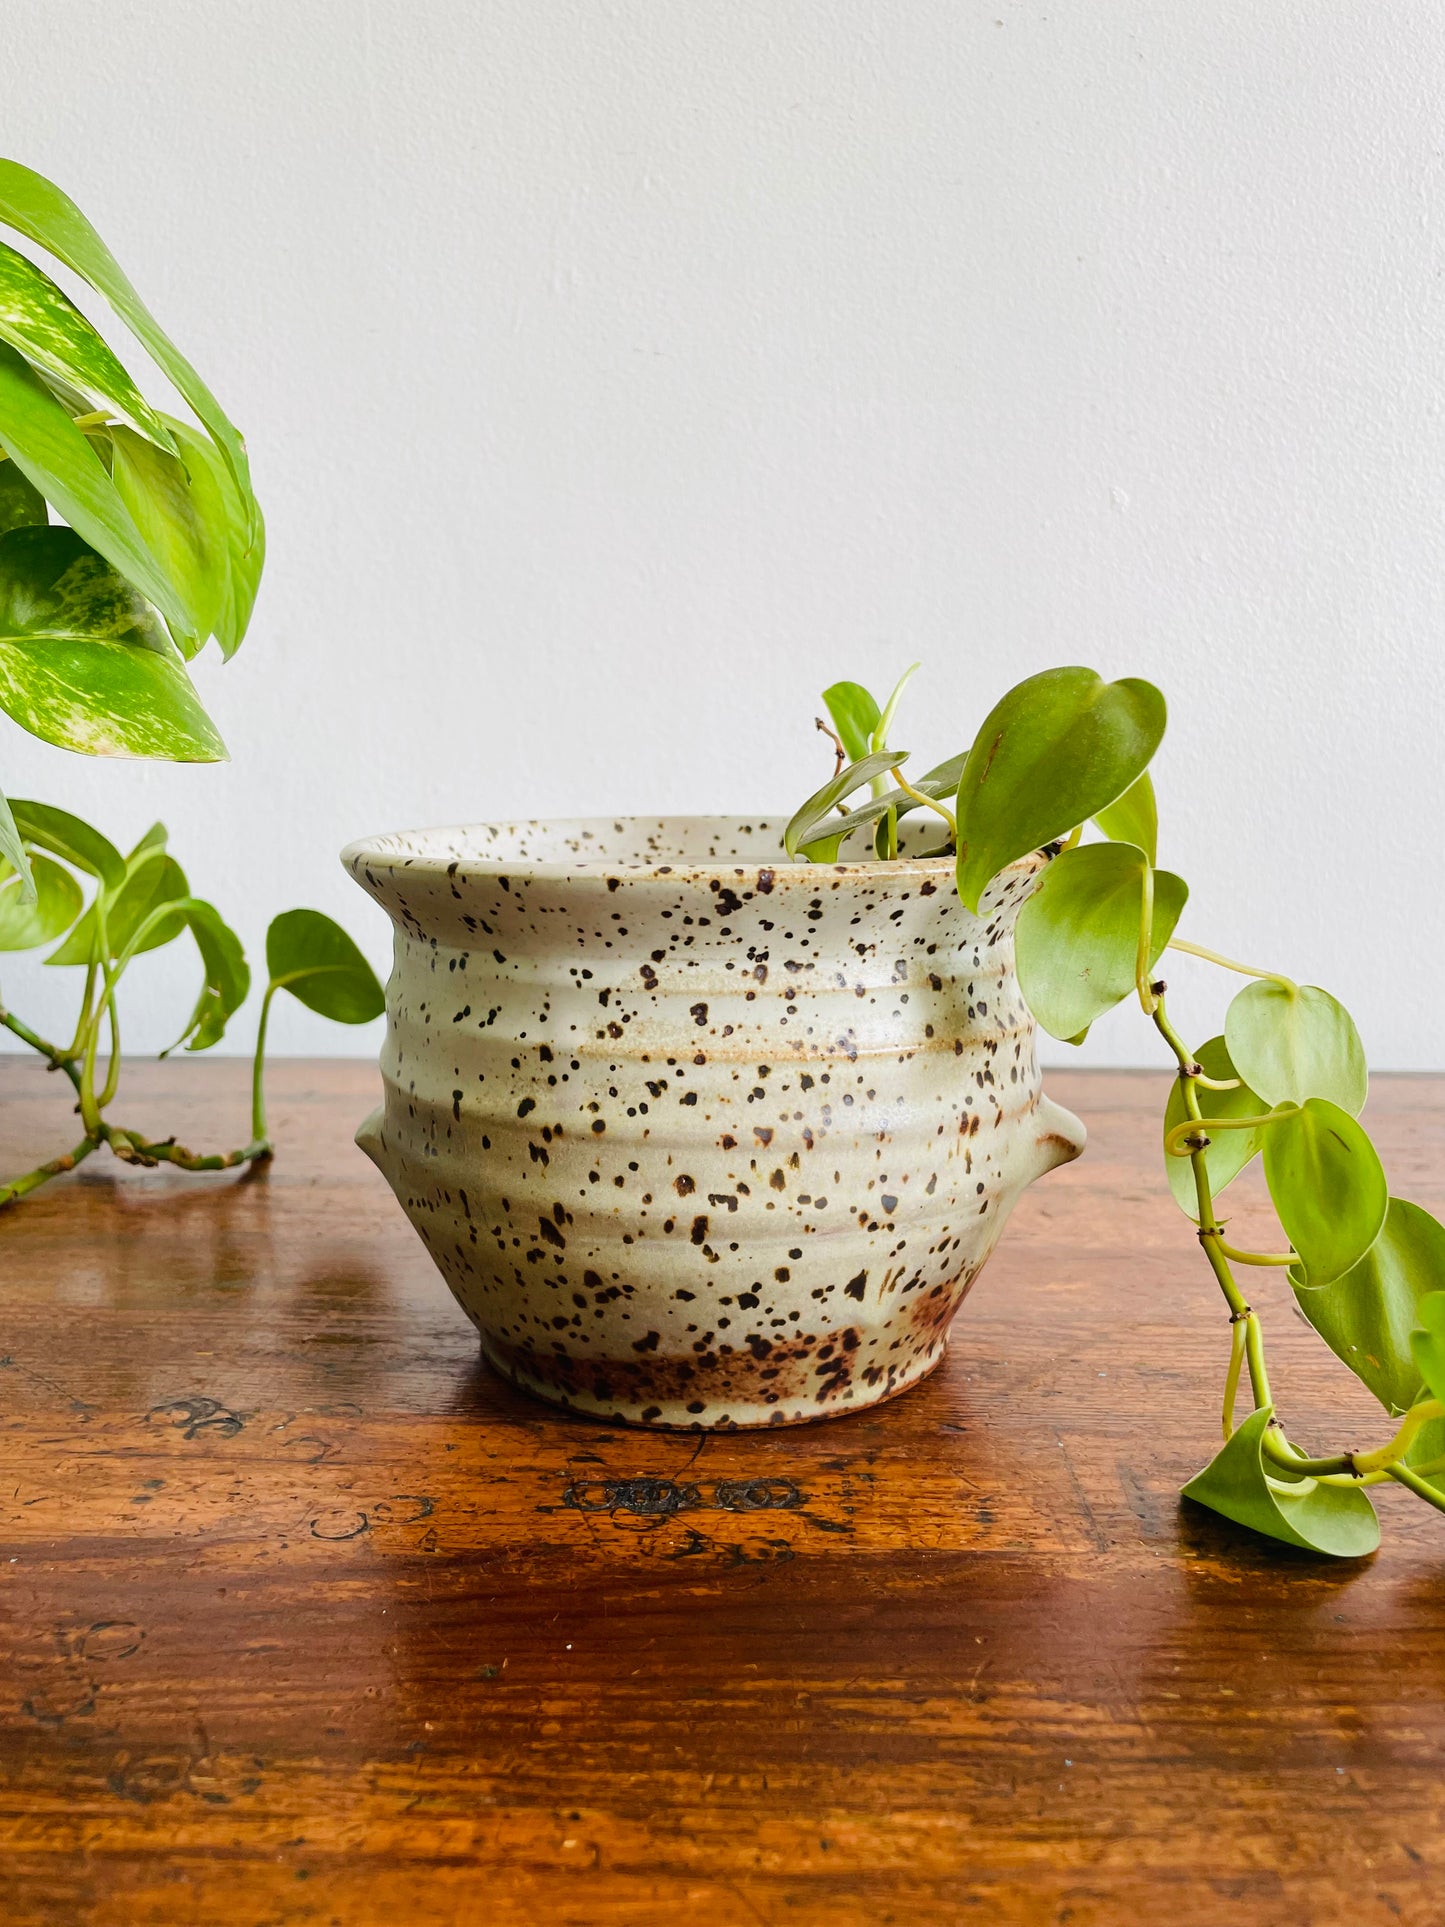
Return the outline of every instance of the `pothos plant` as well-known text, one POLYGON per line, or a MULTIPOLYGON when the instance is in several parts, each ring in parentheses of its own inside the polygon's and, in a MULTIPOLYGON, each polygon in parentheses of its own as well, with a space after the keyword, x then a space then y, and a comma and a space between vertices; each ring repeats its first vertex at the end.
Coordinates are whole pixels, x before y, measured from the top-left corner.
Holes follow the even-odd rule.
POLYGON ((16 872, 0 885, 0 953, 57 945, 45 963, 84 971, 76 1025, 67 1044, 50 1043, 0 1000, 0 1024, 36 1052, 72 1085, 82 1133, 73 1147, 13 1178, 0 1178, 0 1208, 15 1202, 52 1178, 73 1169, 104 1145, 125 1163, 212 1172, 266 1159, 271 1153, 264 1094, 264 1063, 270 1005, 282 989, 325 1018, 353 1025, 381 1015, 385 995, 372 969, 345 931, 322 913, 305 908, 284 912, 272 921, 266 938, 267 981, 260 1010, 253 1061, 251 1135, 245 1146, 223 1152, 202 1152, 111 1122, 107 1114, 118 1094, 122 1068, 118 993, 122 977, 137 957, 191 934, 202 966, 202 984, 194 1006, 170 1049, 204 1050, 218 1042, 252 986, 242 943, 212 904, 191 894, 185 874, 169 849, 165 825, 156 824, 126 857, 100 832, 69 813, 41 804, 16 800, 12 813, 35 880, 32 901, 23 900, 16 872))
POLYGON ((785 834, 790 855, 831 864, 852 840, 866 837, 880 862, 898 857, 900 819, 922 809, 938 821, 932 855, 953 854, 959 897, 975 913, 988 882, 1007 865, 1041 848, 1053 858, 1017 917, 1016 950, 1019 988, 1041 1027, 1075 1045, 1107 1011, 1133 1000, 1175 1067, 1161 1128, 1164 1170, 1225 1302, 1230 1337, 1221 1404, 1222 1449, 1183 1489, 1188 1497, 1257 1532, 1315 1552, 1351 1558, 1373 1551, 1380 1534, 1368 1488, 1392 1480, 1445 1512, 1445 1227, 1418 1205, 1391 1195, 1379 1157, 1360 1121, 1368 1082, 1364 1050, 1349 1012, 1327 991, 1227 957, 1175 934, 1189 891, 1181 877, 1157 866, 1158 819, 1149 766, 1166 728, 1166 702, 1157 687, 1136 678, 1107 683, 1090 669, 1064 666, 1028 678, 1001 698, 968 748, 913 781, 902 773, 909 753, 888 748, 895 709, 912 669, 882 707, 859 683, 839 682, 823 693, 836 749, 835 775, 799 808, 785 834), (1308 1453, 1293 1444, 1275 1410, 1260 1314, 1243 1282, 1282 1275, 1303 1317, 1384 1407, 1391 1434, 1370 1448, 1308 1453), (1228 1005, 1222 1033, 1193 1047, 1170 1021, 1159 964, 1166 950, 1188 953, 1248 980, 1228 1005), (1247 1250, 1230 1241, 1219 1195, 1259 1156, 1284 1249, 1247 1250))
MULTIPOLYGON (((0 240, 0 707, 23 728, 51 744, 85 754, 215 762, 226 753, 185 668, 212 636, 227 659, 239 648, 250 618, 264 559, 264 526, 241 437, 205 383, 152 316, 92 224, 57 186, 15 161, 0 160, 0 226, 40 248, 103 298, 194 413, 190 423, 153 408, 103 336, 45 270, 16 248, 0 240)), ((31 878, 24 842, 0 793, 0 851, 30 896, 31 878)))
MULTIPOLYGON (((18 249, 0 240, 0 710, 45 742, 82 754, 201 761, 223 760, 226 752, 185 668, 212 637, 228 659, 245 638, 264 561, 264 526, 241 437, 201 377, 157 323, 93 226, 60 188, 17 162, 0 159, 0 226, 43 251, 104 299, 194 414, 188 422, 153 408, 108 343, 48 272, 18 249)), ((242 945, 211 904, 193 895, 157 824, 125 858, 105 836, 65 811, 34 803, 9 804, 0 789, 0 953, 62 941, 46 962, 84 970, 77 1024, 67 1044, 50 1044, 0 1002, 0 1024, 44 1056, 73 1085, 83 1134, 75 1147, 0 1186, 2 1207, 105 1146, 128 1162, 213 1170, 269 1156, 262 1083, 266 1026, 272 998, 283 987, 328 1018, 357 1023, 379 1014, 384 998, 372 971, 344 931, 317 911, 292 910, 272 922, 255 1060, 251 1142, 232 1152, 203 1155, 109 1122, 120 1076, 119 982, 135 957, 190 932, 203 962, 203 989, 178 1041, 195 1051, 217 1043, 251 985, 242 945)))

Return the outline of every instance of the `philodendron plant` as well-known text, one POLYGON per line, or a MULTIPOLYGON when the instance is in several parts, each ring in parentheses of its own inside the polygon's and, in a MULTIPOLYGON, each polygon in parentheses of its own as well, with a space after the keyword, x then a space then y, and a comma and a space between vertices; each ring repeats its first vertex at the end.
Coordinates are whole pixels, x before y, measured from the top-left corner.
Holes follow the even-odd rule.
POLYGON ((1316 1552, 1351 1558, 1375 1549, 1380 1527, 1367 1488, 1390 1479, 1445 1512, 1445 1226, 1416 1204, 1391 1196, 1379 1157, 1359 1120, 1368 1087, 1364 1051, 1350 1014, 1325 990, 1232 959, 1175 935, 1189 891, 1181 877, 1157 867, 1157 806, 1148 767, 1165 731, 1166 703, 1157 688, 1137 678, 1106 683, 1091 669, 1064 666, 1020 682, 989 712, 970 747, 912 781, 902 773, 909 754, 887 746, 903 680, 883 707, 859 684, 841 681, 824 692, 836 754, 835 775, 800 807, 785 835, 791 856, 834 863, 851 840, 866 837, 880 862, 898 856, 900 819, 922 809, 938 820, 934 854, 954 856, 959 897, 975 912, 986 884, 1006 865, 1039 848, 1053 859, 1019 914, 1016 938, 1019 987, 1041 1027, 1075 1045, 1110 1008, 1135 1000, 1176 1067, 1161 1127, 1165 1173, 1225 1300, 1231 1337, 1222 1395, 1222 1450, 1183 1488, 1188 1497, 1259 1533, 1316 1552), (1381 1403, 1393 1432, 1371 1449, 1309 1454, 1294 1446, 1275 1412, 1260 1316, 1240 1280, 1282 1273, 1304 1319, 1381 1403), (1159 964, 1166 950, 1185 952, 1249 980, 1228 1005, 1222 1033, 1192 1048, 1170 1022, 1159 964), (1256 1252, 1231 1243, 1217 1199, 1258 1155, 1285 1249, 1256 1252), (1238 1418, 1241 1387, 1247 1380, 1249 1414, 1238 1418))
POLYGON ((268 1018, 273 999, 282 989, 334 1022, 363 1023, 381 1014, 385 995, 371 968, 346 932, 319 911, 297 908, 273 919, 266 940, 268 978, 260 1011, 253 1062, 251 1137, 247 1145, 222 1153, 201 1153, 111 1122, 107 1114, 118 1093, 122 1067, 118 990, 134 959, 190 933, 199 956, 203 979, 197 999, 170 1049, 204 1050, 218 1042, 251 988, 251 975, 240 940, 211 903, 192 895, 185 874, 169 851, 166 827, 157 823, 126 857, 99 831, 63 810, 16 800, 12 812, 33 878, 33 896, 26 902, 13 869, 0 884, 0 953, 57 945, 45 963, 84 971, 76 1024, 68 1044, 52 1044, 0 1001, 0 1024, 45 1059, 73 1088, 82 1134, 72 1148, 0 1184, 0 1208, 13 1203, 106 1146, 124 1162, 150 1167, 163 1163, 196 1172, 226 1169, 270 1157, 263 1079, 268 1018))
MULTIPOLYGON (((23 728, 50 743, 84 754, 205 761, 225 758, 224 746, 193 688, 185 666, 213 636, 227 659, 238 649, 248 625, 264 558, 264 530, 242 439, 203 380, 154 319, 91 223, 58 187, 19 163, 0 159, 0 226, 39 248, 101 295, 195 414, 191 423, 150 405, 109 344, 47 272, 16 248, 0 240, 0 707, 23 728)), ((30 896, 31 876, 23 840, 0 793, 0 851, 30 896)))

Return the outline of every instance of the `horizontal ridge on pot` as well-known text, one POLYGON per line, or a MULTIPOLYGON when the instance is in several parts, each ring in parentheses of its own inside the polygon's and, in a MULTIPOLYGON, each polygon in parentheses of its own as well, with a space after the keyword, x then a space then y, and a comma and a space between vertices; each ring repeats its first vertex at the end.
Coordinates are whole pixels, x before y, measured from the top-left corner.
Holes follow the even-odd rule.
POLYGON ((861 1408, 905 1388, 939 1360, 947 1327, 1025 1184, 1082 1148, 1082 1127, 1040 1094, 1033 1026, 1013 977, 1012 922, 1046 857, 1029 857, 995 879, 976 918, 958 902, 949 859, 805 866, 782 857, 780 822, 753 817, 583 820, 474 826, 380 837, 351 845, 342 860, 396 924, 382 1107, 360 1134, 479 1334, 488 1360, 515 1382, 555 1402, 637 1423, 726 1427, 796 1422, 861 1408))

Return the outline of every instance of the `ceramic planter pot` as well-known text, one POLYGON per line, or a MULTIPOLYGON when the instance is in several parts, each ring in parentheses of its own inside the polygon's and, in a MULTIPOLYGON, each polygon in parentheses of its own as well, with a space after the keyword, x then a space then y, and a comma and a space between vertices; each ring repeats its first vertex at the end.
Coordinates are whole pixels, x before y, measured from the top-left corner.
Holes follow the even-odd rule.
POLYGON ((1031 1020, 1014 979, 1013 921, 1045 857, 1025 859, 995 879, 976 918, 957 899, 949 858, 813 866, 784 860, 778 821, 684 817, 497 824, 384 836, 350 845, 342 861, 396 924, 384 1058, 385 1102, 359 1132, 501 1374, 550 1402, 633 1424, 726 1429, 806 1421, 865 1408, 904 1390, 940 1361, 950 1324, 1026 1184, 1083 1149, 1083 1126, 1041 1092, 1031 1020))

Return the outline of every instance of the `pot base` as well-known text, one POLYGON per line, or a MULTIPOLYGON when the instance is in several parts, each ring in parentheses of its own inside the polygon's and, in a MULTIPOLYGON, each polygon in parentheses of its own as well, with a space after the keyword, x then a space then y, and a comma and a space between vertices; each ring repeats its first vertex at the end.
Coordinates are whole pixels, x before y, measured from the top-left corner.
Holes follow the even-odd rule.
POLYGON ((498 1377, 549 1406, 577 1415, 641 1429, 695 1432, 731 1432, 817 1424, 858 1414, 896 1398, 929 1376, 946 1355, 947 1333, 890 1380, 881 1380, 879 1386, 855 1385, 822 1411, 815 1404, 738 1402, 706 1406, 700 1413, 681 1400, 621 1407, 615 1401, 576 1387, 567 1393, 528 1370, 515 1358, 504 1358, 481 1337, 480 1348, 484 1361, 498 1377))

